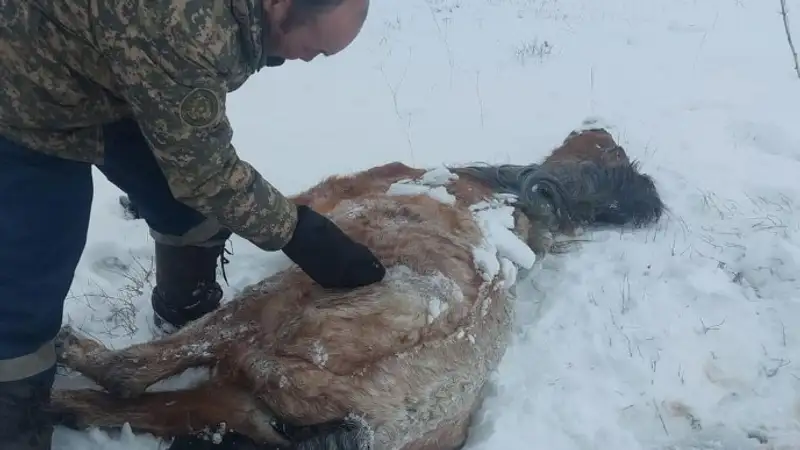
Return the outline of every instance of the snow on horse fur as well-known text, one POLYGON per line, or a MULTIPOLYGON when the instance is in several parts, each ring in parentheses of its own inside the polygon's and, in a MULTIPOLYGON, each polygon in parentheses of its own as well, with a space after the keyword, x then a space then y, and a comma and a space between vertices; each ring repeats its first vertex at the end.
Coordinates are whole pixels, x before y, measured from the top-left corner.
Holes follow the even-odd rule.
POLYGON ((349 291, 324 290, 294 265, 255 284, 216 311, 172 335, 119 350, 110 350, 65 326, 59 337, 59 362, 95 381, 106 390, 55 390, 52 406, 63 424, 78 428, 124 426, 166 438, 191 435, 221 424, 263 446, 305 449, 451 450, 464 445, 472 413, 480 406, 482 388, 506 350, 514 307, 514 283, 538 259, 557 248, 556 235, 570 235, 578 227, 604 224, 641 226, 657 221, 664 209, 651 177, 644 175, 604 129, 575 130, 540 165, 475 165, 424 170, 394 162, 350 175, 330 177, 293 199, 326 214, 353 238, 369 246, 389 269, 383 282, 349 291), (209 379, 180 391, 145 392, 153 384, 196 367, 211 367, 209 379))

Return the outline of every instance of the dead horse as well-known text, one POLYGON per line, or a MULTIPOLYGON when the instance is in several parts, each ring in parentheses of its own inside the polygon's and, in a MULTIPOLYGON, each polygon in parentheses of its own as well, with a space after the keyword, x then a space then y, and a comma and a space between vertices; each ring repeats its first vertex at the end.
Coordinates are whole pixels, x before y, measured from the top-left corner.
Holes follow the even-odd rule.
POLYGON ((61 423, 74 428, 124 426, 165 438, 194 436, 220 424, 264 448, 310 449, 449 450, 464 446, 471 417, 481 403, 481 389, 505 352, 514 306, 514 283, 536 260, 559 247, 556 236, 573 236, 578 227, 609 225, 643 226, 657 221, 665 208, 650 176, 644 175, 605 129, 574 130, 542 163, 527 165, 474 165, 426 171, 395 162, 350 175, 331 177, 292 199, 330 216, 349 235, 373 249, 389 270, 384 282, 345 292, 322 289, 296 267, 290 267, 251 286, 223 307, 168 337, 113 351, 65 326, 58 338, 60 363, 84 375, 106 390, 54 390, 51 408, 61 423), (180 391, 144 392, 154 383, 196 367, 210 367, 208 379, 180 391))

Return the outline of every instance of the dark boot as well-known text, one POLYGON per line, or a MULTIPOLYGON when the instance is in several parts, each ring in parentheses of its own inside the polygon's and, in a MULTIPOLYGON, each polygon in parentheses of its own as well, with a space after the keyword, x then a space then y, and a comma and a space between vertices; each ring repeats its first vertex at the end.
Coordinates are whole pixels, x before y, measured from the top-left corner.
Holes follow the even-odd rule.
POLYGON ((172 246, 156 242, 155 249, 156 285, 153 290, 151 301, 154 313, 154 323, 162 332, 169 334, 189 323, 216 309, 220 304, 223 294, 222 290, 216 279, 217 259, 226 264, 224 244, 209 247, 191 246, 172 246))
POLYGON ((55 372, 54 368, 23 380, 5 382, 0 382, 0 447, 4 450, 51 450, 53 427, 51 416, 48 411, 55 372))

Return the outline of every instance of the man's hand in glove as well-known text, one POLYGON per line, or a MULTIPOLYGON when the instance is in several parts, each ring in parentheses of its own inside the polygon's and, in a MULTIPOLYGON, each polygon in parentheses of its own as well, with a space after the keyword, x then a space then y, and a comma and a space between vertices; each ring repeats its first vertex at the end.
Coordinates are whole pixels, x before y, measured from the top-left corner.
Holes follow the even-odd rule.
POLYGON ((350 238, 332 221, 305 205, 297 205, 298 221, 292 238, 281 250, 318 284, 325 288, 351 289, 379 282, 384 278, 386 269, 369 248, 350 238))

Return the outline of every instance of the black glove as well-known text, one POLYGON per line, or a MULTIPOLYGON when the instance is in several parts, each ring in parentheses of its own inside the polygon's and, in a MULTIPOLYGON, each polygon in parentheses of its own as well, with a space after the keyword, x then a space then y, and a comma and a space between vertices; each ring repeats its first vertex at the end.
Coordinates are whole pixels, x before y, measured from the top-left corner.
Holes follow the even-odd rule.
POLYGON ((386 269, 371 251, 365 246, 352 240, 333 222, 305 205, 297 205, 298 221, 292 239, 282 248, 283 252, 317 283, 325 288, 335 288, 350 289, 376 283, 384 278, 386 269))

